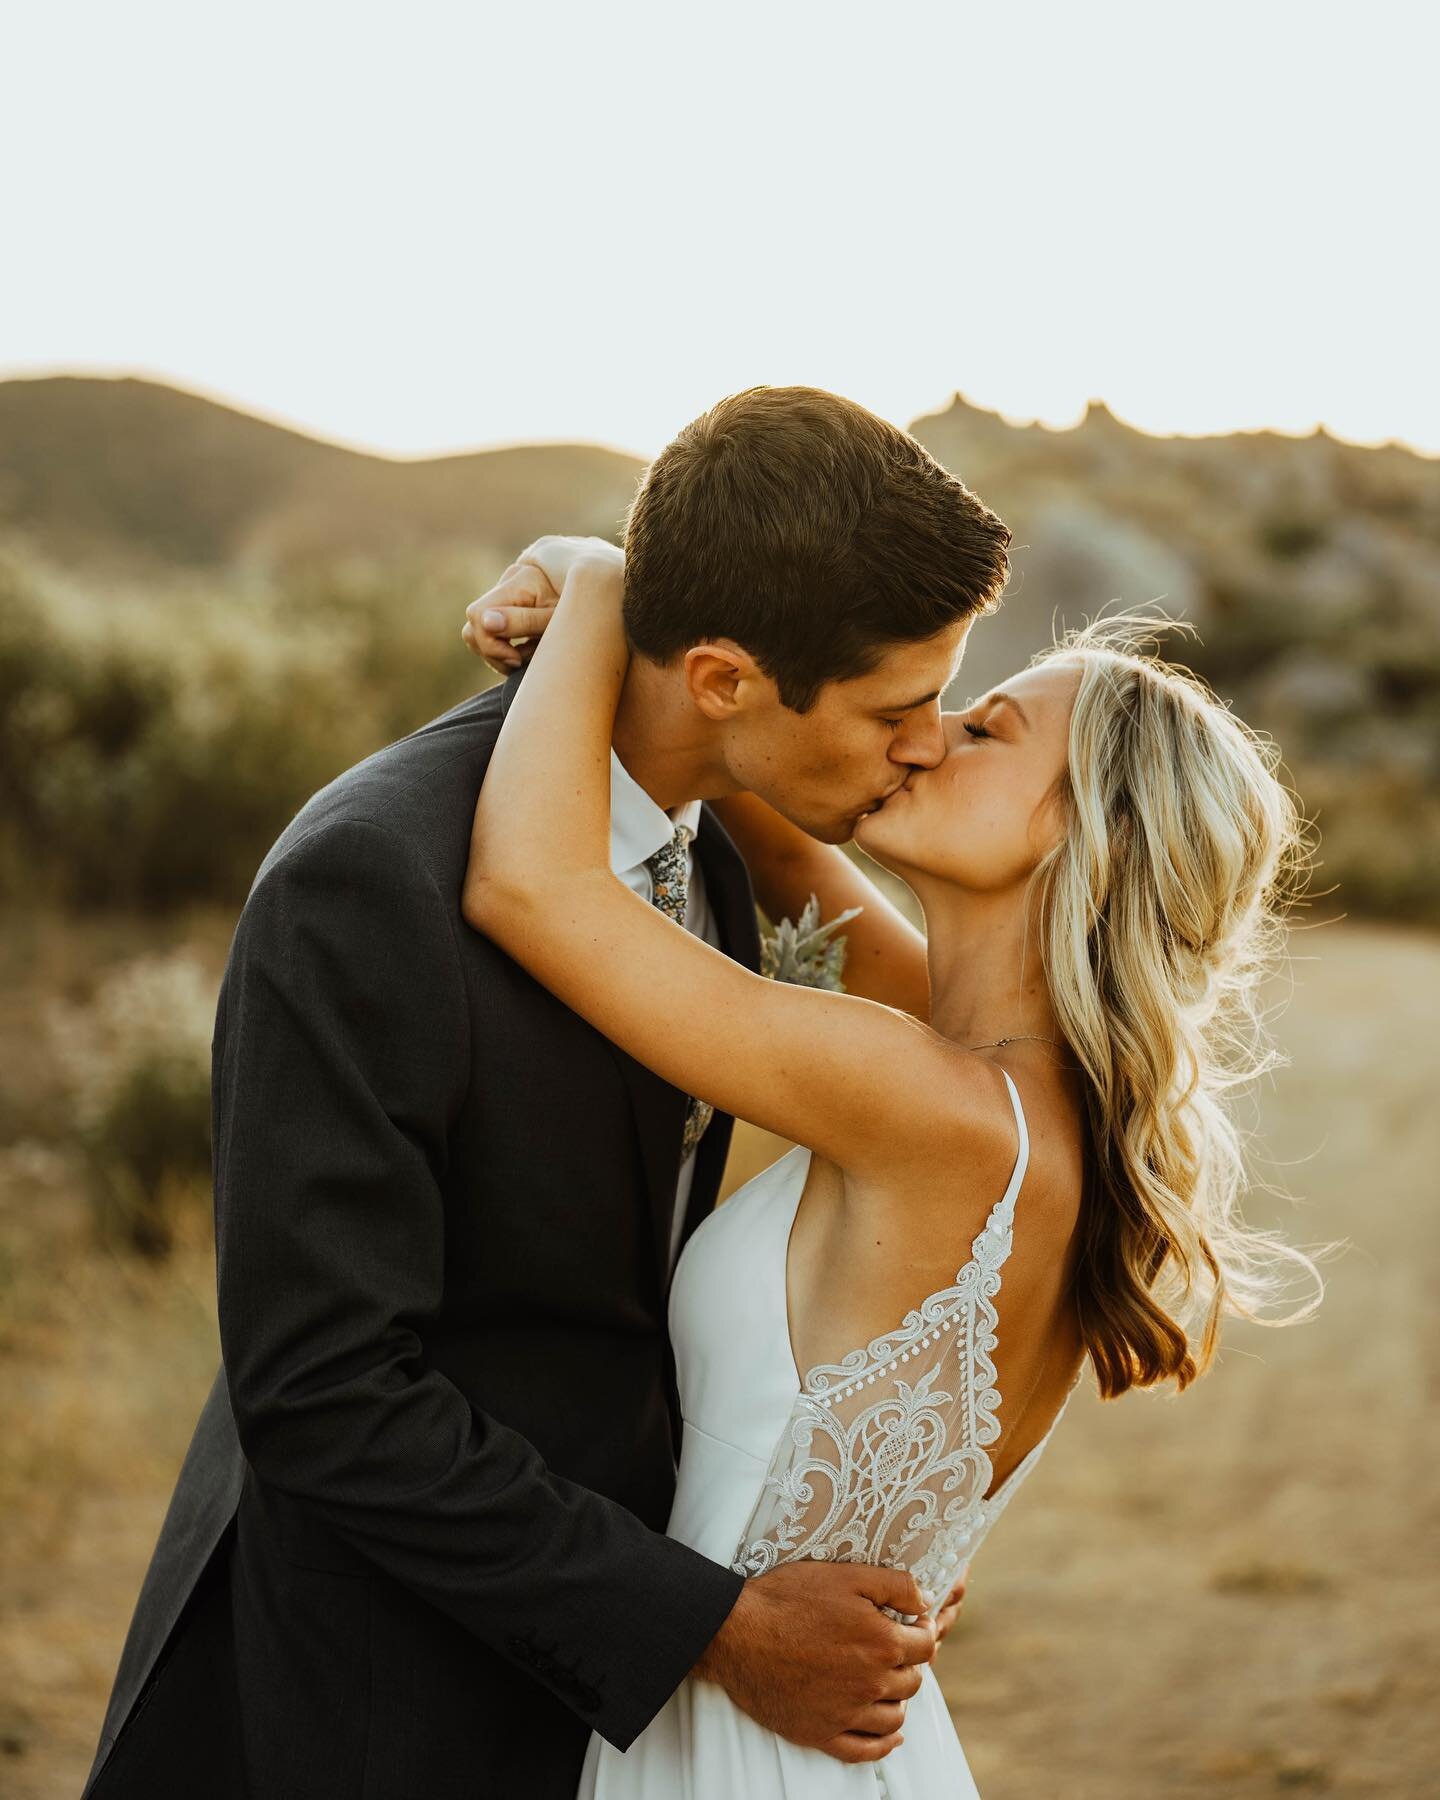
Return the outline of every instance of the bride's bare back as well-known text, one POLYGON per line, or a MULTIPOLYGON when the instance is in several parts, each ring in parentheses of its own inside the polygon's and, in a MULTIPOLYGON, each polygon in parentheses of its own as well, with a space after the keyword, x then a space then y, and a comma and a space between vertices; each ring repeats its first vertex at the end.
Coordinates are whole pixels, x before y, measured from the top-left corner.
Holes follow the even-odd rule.
POLYGON ((797 1390, 791 1415, 776 1445, 765 1482, 737 1552, 735 1567, 753 1575, 793 1558, 871 1561, 914 1573, 927 1604, 937 1604, 1049 1437, 1078 1375, 1081 1354, 1070 1291, 1078 1197, 1069 1207, 1052 1192, 1016 1220, 1031 1160, 1029 1130, 1018 1089, 1005 1073, 1018 1141, 1008 1181, 941 1280, 914 1285, 955 1237, 954 1220, 927 1188, 914 1204, 897 1209, 894 1194, 868 1195, 833 1165, 811 1159, 795 1207, 785 1258, 786 1325, 797 1390), (1013 1399, 1004 1419, 997 1350, 1005 1340, 996 1303, 1017 1236, 1033 1243, 1006 1299, 1015 1342, 1003 1365, 1013 1399), (860 1329, 879 1318, 879 1332, 860 1329))

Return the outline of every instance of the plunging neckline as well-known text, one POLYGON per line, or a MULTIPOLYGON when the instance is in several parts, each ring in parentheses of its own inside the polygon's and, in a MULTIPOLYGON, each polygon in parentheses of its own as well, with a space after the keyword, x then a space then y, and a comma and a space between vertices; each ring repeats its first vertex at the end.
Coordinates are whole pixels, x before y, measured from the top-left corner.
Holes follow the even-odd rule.
MULTIPOLYGON (((788 1363, 794 1383, 796 1402, 816 1399, 810 1384, 817 1373, 839 1367, 868 1352, 869 1344, 859 1346, 837 1362, 820 1361, 802 1374, 795 1351, 789 1304, 788 1266, 790 1246, 804 1193, 814 1162, 813 1150, 798 1144, 786 1155, 796 1157, 800 1175, 793 1187, 792 1212, 783 1238, 780 1262, 780 1317, 782 1321, 788 1363)), ((1044 1434, 991 1493, 979 1497, 981 1506, 994 1508, 1034 1462, 1048 1442, 1065 1411, 1084 1370, 1083 1359, 1064 1398, 1044 1434)), ((1021 1148, 1004 1195, 990 1209, 980 1235, 988 1229, 996 1216, 1015 1196, 1028 1154, 1028 1137, 1016 1095, 1017 1119, 1021 1120, 1021 1148)), ((940 1288, 932 1291, 908 1317, 922 1316, 932 1301, 960 1283, 979 1260, 973 1250, 954 1277, 940 1288)), ((884 1335, 897 1336, 906 1329, 903 1322, 884 1335)))

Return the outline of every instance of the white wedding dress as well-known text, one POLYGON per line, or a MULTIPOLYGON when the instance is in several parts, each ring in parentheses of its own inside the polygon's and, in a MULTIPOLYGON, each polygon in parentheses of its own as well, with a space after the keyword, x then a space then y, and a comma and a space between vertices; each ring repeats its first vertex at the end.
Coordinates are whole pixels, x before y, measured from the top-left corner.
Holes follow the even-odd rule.
MULTIPOLYGON (((995 1296, 1028 1158, 1028 1134, 1018 1092, 1006 1073, 1020 1140, 1014 1171, 953 1284, 932 1295, 892 1333, 800 1379, 793 1359, 786 1301, 786 1256, 811 1153, 797 1147, 740 1189, 695 1231, 676 1268, 669 1310, 685 1434, 668 1534, 749 1576, 797 1556, 880 1563, 910 1569, 932 1609, 940 1603, 1042 1451, 1069 1398, 1043 1437, 988 1500, 992 1469, 986 1448, 999 1438, 995 1296)), ((718 1685, 687 1678, 624 1754, 592 1733, 576 1800, 961 1800, 978 1794, 932 1667, 924 1667, 922 1687, 908 1705, 903 1744, 879 1764, 849 1765, 776 1736, 741 1711, 718 1685)))

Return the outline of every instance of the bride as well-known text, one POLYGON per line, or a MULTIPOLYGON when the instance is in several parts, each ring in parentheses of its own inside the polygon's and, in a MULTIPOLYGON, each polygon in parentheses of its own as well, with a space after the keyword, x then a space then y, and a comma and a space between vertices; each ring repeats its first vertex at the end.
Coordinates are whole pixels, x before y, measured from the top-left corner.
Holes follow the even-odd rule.
MULTIPOLYGON (((1224 1094, 1263 1062, 1256 989, 1300 840, 1293 805, 1259 742, 1191 676, 1137 649, 1137 624, 1113 621, 1070 637, 963 712, 943 716, 947 752, 862 820, 856 842, 910 885, 924 906, 929 944, 895 931, 885 969, 865 972, 866 998, 767 981, 724 957, 611 875, 608 851, 611 732, 629 661, 616 558, 581 553, 570 563, 554 615, 507 716, 476 808, 464 916, 608 1038, 690 1096, 792 1139, 798 1146, 704 1221, 681 1254, 670 1307, 685 1436, 669 1533, 747 1576, 800 1557, 867 1561, 909 1571, 932 1615, 1042 1452, 1088 1360, 1102 1398, 1173 1379, 1182 1391, 1210 1365, 1224 1313, 1252 1315, 1280 1289, 1280 1263, 1314 1264, 1237 1216, 1246 1177, 1224 1094)), ((914 1698, 874 1707, 873 1730, 894 1743, 884 1760, 847 1764, 761 1727, 725 1691, 724 1633, 625 1754, 592 1735, 579 1790, 589 1800, 731 1800, 735 1795, 961 1797, 977 1793, 932 1667, 906 1673, 914 1698)), ((799 872, 828 905, 853 893, 854 874, 827 890, 832 857, 750 795, 720 805, 767 898, 799 872)), ((605 1410, 576 1369, 577 1403, 605 1410)))

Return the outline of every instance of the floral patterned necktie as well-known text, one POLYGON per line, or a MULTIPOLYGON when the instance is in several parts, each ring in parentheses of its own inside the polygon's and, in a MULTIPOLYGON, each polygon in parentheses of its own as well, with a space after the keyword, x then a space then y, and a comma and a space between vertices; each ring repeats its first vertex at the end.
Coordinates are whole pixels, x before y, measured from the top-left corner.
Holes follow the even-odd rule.
MULTIPOLYGON (((645 860, 652 882, 652 903, 667 917, 685 926, 688 889, 687 845, 693 834, 688 826, 677 826, 671 841, 645 860)), ((694 1151, 713 1117, 713 1107, 710 1103, 691 1097, 688 1103, 682 1146, 682 1162, 694 1151)))

